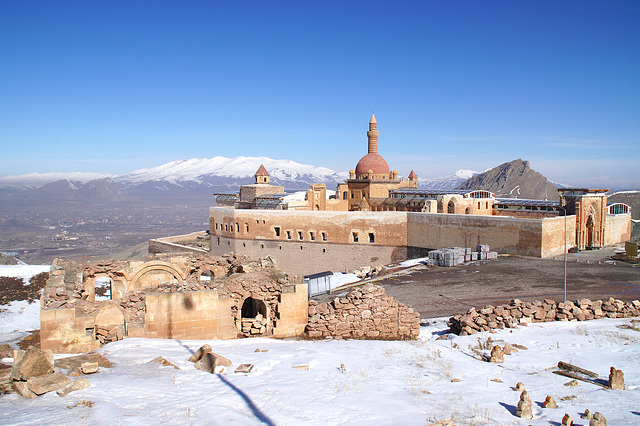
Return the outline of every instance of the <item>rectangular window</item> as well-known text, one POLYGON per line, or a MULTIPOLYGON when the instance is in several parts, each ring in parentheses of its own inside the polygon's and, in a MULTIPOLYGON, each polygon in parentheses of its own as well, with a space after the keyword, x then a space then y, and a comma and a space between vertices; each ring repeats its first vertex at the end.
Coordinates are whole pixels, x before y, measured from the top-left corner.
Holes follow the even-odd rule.
POLYGON ((298 231, 298 236, 299 240, 303 240, 303 233, 302 231, 298 231))
POLYGON ((292 239, 291 235, 291 231, 286 231, 287 235, 287 239, 292 239))
POLYGON ((358 242, 358 234, 357 232, 353 232, 352 234, 353 238, 353 242, 356 243, 358 242))
POLYGON ((371 243, 375 243, 375 238, 374 233, 369 233, 369 242, 371 243))
POLYGON ((478 203, 478 209, 482 208, 481 207, 481 205, 479 201, 478 203))
POLYGON ((245 223, 245 228, 246 232, 249 232, 249 227, 248 223, 245 223))
POLYGON ((310 239, 311 241, 315 241, 315 234, 314 232, 310 232, 310 239))
POLYGON ((343 200, 347 200, 348 198, 347 191, 344 191, 343 194, 343 200))
POLYGON ((236 232, 239 232, 239 223, 237 223, 235 224, 236 228, 236 232))
POLYGON ((328 239, 327 234, 324 232, 322 232, 322 239, 323 241, 327 241, 328 239))
POLYGON ((280 237, 281 230, 280 227, 274 227, 275 236, 278 237, 280 237))

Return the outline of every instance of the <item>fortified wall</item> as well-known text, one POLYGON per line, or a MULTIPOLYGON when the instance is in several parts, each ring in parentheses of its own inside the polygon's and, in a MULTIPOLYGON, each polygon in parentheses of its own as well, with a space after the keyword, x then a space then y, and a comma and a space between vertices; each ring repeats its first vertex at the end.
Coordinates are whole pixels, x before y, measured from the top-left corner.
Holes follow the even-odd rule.
POLYGON ((188 339, 225 339, 253 336, 291 337, 303 334, 307 323, 308 301, 306 284, 293 284, 267 259, 251 261, 241 257, 205 257, 166 255, 147 261, 80 263, 55 260, 41 299, 41 346, 43 350, 51 349, 56 353, 75 353, 91 351, 106 343, 129 337, 188 339), (96 287, 96 280, 101 277, 109 282, 106 288, 96 287))

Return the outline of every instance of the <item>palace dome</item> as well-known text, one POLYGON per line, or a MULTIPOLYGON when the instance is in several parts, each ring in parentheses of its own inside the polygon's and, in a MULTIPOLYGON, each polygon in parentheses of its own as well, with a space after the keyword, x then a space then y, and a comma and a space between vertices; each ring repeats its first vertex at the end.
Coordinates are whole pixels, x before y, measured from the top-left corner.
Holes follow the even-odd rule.
POLYGON ((361 158, 357 165, 355 170, 356 176, 366 174, 371 170, 375 174, 382 174, 389 175, 390 171, 389 167, 387 163, 382 156, 376 153, 369 153, 361 158))

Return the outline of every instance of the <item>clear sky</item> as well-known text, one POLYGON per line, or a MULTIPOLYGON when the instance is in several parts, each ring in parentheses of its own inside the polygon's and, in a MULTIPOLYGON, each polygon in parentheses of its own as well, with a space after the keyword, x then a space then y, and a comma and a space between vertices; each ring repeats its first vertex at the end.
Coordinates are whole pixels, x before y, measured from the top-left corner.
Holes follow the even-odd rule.
POLYGON ((179 159, 263 155, 349 171, 367 151, 366 132, 371 111, 375 112, 380 133, 379 152, 403 176, 413 169, 423 178, 443 176, 462 168, 480 171, 519 157, 530 161, 532 167, 553 180, 575 185, 640 187, 640 1, 317 1, 36 1, 0 0, 0 176, 33 172, 80 171, 122 173, 179 159))

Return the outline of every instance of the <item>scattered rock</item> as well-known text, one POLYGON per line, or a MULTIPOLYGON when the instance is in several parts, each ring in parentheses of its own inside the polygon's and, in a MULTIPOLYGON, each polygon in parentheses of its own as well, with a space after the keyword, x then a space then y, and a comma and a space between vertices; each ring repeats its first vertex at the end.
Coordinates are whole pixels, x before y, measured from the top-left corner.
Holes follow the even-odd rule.
POLYGON ((533 419, 532 408, 532 402, 527 391, 523 390, 520 396, 519 401, 517 405, 517 411, 516 416, 525 419, 533 419))
POLYGON ((28 387, 26 382, 20 381, 16 381, 14 382, 13 383, 13 388, 21 395, 26 398, 36 398, 38 395, 31 391, 28 387))
POLYGON ((54 360, 52 351, 44 351, 33 346, 25 351, 15 351, 15 353, 19 359, 14 364, 12 368, 12 379, 19 381, 25 381, 33 377, 46 376, 54 372, 54 360))
POLYGON ((208 372, 214 374, 218 374, 226 367, 231 366, 232 362, 228 359, 212 352, 209 352, 204 355, 195 363, 195 367, 200 370, 208 372))
POLYGON ((594 413, 592 418, 590 419, 589 426, 607 426, 607 421, 605 417, 599 412, 595 412, 597 413, 594 413))
POLYGON ((188 360, 188 361, 196 363, 201 360, 201 359, 205 354, 210 353, 212 352, 212 348, 209 344, 205 344, 196 351, 188 360))
POLYGON ((503 348, 503 351, 504 355, 512 355, 513 353, 513 352, 517 351, 510 343, 506 343, 503 348))
POLYGON ((88 379, 84 378, 80 378, 70 383, 57 390, 57 394, 61 397, 65 396, 71 392, 91 387, 88 379))
POLYGON ((546 396, 545 400, 542 405, 543 408, 555 409, 558 408, 557 404, 554 398, 553 397, 548 395, 549 396, 546 396))
POLYGON ((443 419, 429 424, 428 426, 455 426, 455 423, 450 419, 443 419))
POLYGON ((41 395, 51 391, 55 391, 63 387, 72 381, 71 380, 58 372, 54 372, 49 375, 29 378, 26 383, 29 389, 30 390, 37 395, 41 395))
POLYGON ((241 364, 236 368, 234 372, 237 373, 250 373, 252 370, 254 366, 254 364, 246 363, 245 364, 241 364))
POLYGON ((307 364, 303 364, 305 365, 294 365, 293 368, 300 370, 309 370, 309 365, 307 364))
POLYGON ((98 362, 86 362, 81 364, 81 370, 83 374, 91 374, 95 373, 99 371, 99 366, 98 362))
POLYGON ((513 389, 514 391, 518 391, 520 392, 525 390, 525 387, 523 383, 522 382, 518 382, 513 389))
POLYGON ((578 386, 578 381, 574 379, 564 384, 564 386, 578 386))
POLYGON ((589 409, 585 409, 584 413, 579 417, 582 419, 592 419, 593 415, 590 411, 589 409))
POLYGON ((609 377, 608 384, 611 389, 620 390, 624 390, 624 375, 622 371, 618 370, 611 366, 609 377))
POLYGON ((0 344, 0 359, 7 358, 11 358, 14 356, 13 353, 14 351, 8 343, 2 343, 4 344, 0 344))
POLYGON ((163 366, 171 366, 175 369, 179 369, 179 367, 178 367, 164 358, 160 356, 158 356, 147 363, 155 363, 159 364, 163 366))
POLYGON ((504 361, 504 354, 502 349, 499 345, 495 345, 492 349, 489 361, 495 363, 503 363, 504 361))
POLYGON ((561 425, 564 426, 572 426, 573 424, 573 420, 571 416, 567 413, 566 412, 562 419, 561 425))
POLYGON ((457 378, 455 378, 451 380, 451 382, 456 383, 461 381, 461 379, 457 378))

